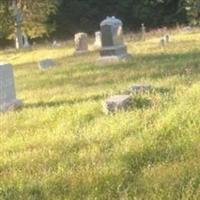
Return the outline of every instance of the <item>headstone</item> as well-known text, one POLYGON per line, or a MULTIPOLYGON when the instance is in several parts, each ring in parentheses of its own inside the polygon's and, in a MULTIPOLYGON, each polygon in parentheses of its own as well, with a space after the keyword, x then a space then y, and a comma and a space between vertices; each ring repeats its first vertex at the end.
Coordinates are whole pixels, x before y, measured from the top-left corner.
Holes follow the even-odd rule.
POLYGON ((23 42, 23 47, 25 48, 29 48, 30 46, 27 35, 26 35, 24 32, 22 36, 23 42))
POLYGON ((123 110, 127 109, 131 102, 131 96, 129 95, 115 95, 117 96, 112 96, 106 100, 104 107, 104 111, 107 113, 111 112, 115 112, 122 109, 123 110))
POLYGON ((11 64, 0 64, 0 112, 4 112, 16 109, 22 105, 22 101, 17 99, 16 98, 15 86, 14 79, 13 71, 12 66, 11 64))
POLYGON ((80 54, 89 52, 88 51, 88 37, 86 33, 79 33, 75 34, 74 40, 75 46, 75 54, 80 54))
POLYGON ((160 46, 163 47, 170 42, 170 36, 167 34, 165 35, 164 36, 160 38, 160 46))
POLYGON ((44 59, 39 61, 38 67, 43 70, 48 70, 46 69, 51 68, 55 66, 55 62, 51 59, 44 59))
POLYGON ((101 38, 102 36, 100 31, 96 31, 98 32, 95 32, 95 37, 94 48, 97 49, 101 49, 102 45, 101 38))
POLYGON ((170 42, 170 38, 168 34, 166 34, 165 37, 165 42, 168 43, 170 42))
POLYGON ((100 51, 100 59, 97 61, 100 61, 100 63, 107 63, 115 61, 126 60, 129 56, 127 53, 127 48, 124 44, 123 39, 123 22, 122 24, 121 20, 117 19, 114 17, 108 17, 103 21, 102 21, 100 25, 102 37, 102 47, 100 51))
POLYGON ((163 37, 161 38, 160 39, 160 46, 163 47, 165 46, 165 38, 163 37))
POLYGON ((141 24, 141 29, 142 39, 144 40, 145 39, 146 29, 145 25, 143 24, 141 24))
POLYGON ((61 43, 58 43, 57 40, 53 40, 52 45, 52 47, 56 48, 57 47, 61 47, 61 43))

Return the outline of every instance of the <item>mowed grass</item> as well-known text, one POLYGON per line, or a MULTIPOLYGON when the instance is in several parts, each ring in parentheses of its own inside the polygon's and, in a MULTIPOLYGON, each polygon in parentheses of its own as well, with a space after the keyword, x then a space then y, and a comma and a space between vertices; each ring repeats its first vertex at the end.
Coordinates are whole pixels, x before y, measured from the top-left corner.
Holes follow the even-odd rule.
POLYGON ((52 48, 45 46, 34 48, 30 51, 17 52, 13 51, 0 51, 0 59, 12 63, 14 67, 17 95, 24 102, 24 106, 19 110, 0 115, 0 199, 5 200, 66 200, 70 199, 93 200, 104 200, 115 199, 126 200, 130 199, 137 200, 165 199, 172 200, 190 200, 200 199, 200 29, 192 32, 171 32, 171 42, 164 48, 159 47, 159 38, 149 34, 145 41, 127 41, 129 52, 134 55, 130 62, 115 65, 99 66, 95 64, 98 54, 94 52, 81 56, 73 56, 73 47, 71 42, 60 48, 52 48), (151 84, 155 90, 135 96, 135 106, 126 111, 121 111, 115 114, 105 115, 102 111, 102 102, 110 95, 119 94, 135 83, 144 83, 151 84), (37 67, 37 60, 48 57, 55 59, 58 66, 47 71, 40 71, 37 67))

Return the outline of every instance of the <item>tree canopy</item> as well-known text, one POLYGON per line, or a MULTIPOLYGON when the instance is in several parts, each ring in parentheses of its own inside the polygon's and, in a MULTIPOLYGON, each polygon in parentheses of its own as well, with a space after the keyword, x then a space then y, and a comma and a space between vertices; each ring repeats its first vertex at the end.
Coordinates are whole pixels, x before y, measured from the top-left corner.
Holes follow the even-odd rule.
POLYGON ((56 0, 7 0, 4 0, 0 1, 0 15, 1 19, 0 24, 0 29, 1 35, 5 37, 9 37, 13 35, 15 26, 16 9, 15 11, 14 4, 18 5, 17 6, 19 10, 20 9, 22 17, 22 29, 29 37, 33 38, 42 36, 47 35, 53 31, 55 30, 55 25, 51 23, 50 24, 49 17, 50 15, 55 13, 58 3, 58 1, 56 0))
POLYGON ((0 15, 1 19, 0 24, 0 38, 7 38, 13 35, 15 23, 14 22, 12 3, 16 2, 22 12, 23 21, 22 22, 22 30, 31 38, 35 38, 49 35, 54 32, 57 37, 62 36, 72 35, 76 32, 80 31, 93 32, 99 28, 99 24, 105 17, 114 15, 123 20, 126 28, 131 29, 138 29, 143 22, 148 27, 155 27, 171 25, 178 23, 190 23, 195 25, 199 25, 200 9, 200 0, 100 0, 34 0, 0 0, 0 15))

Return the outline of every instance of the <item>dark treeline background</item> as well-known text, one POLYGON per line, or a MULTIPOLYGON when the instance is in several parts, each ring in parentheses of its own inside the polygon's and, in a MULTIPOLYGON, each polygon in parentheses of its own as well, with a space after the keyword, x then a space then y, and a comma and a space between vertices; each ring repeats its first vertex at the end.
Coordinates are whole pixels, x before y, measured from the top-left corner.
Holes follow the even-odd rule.
POLYGON ((189 24, 198 25, 200 16, 200 0, 0 0, 0 41, 11 40, 15 39, 16 25, 16 13, 20 11, 22 14, 22 19, 20 23, 21 29, 31 40, 38 40, 38 38, 50 38, 62 39, 73 36, 77 32, 85 32, 92 34, 99 29, 100 22, 107 16, 115 16, 123 21, 125 31, 138 31, 143 22, 148 30, 154 28, 166 26, 174 26, 177 24, 189 24))
POLYGON ((56 30, 53 34, 61 37, 65 35, 73 35, 75 32, 82 31, 93 33, 94 31, 99 29, 99 23, 107 16, 115 16, 121 19, 123 22, 126 30, 138 30, 143 22, 147 28, 148 27, 151 28, 163 26, 172 26, 178 23, 188 23, 188 19, 186 14, 186 10, 184 9, 182 0, 121 0, 62 0, 57 12, 53 19, 55 20, 56 26, 56 30))

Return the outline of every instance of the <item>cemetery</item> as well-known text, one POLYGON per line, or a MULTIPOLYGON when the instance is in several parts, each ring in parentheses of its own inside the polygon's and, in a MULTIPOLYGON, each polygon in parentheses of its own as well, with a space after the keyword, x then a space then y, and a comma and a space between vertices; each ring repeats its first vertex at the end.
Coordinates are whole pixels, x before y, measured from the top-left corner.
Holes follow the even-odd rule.
POLYGON ((78 29, 69 38, 61 39, 31 40, 30 33, 23 28, 23 16, 20 9, 15 7, 14 11, 15 23, 15 35, 13 46, 9 46, 0 48, 0 200, 22 200, 33 199, 37 200, 86 199, 96 200, 112 199, 127 200, 142 199, 146 200, 161 199, 199 199, 200 193, 200 164, 199 160, 200 154, 200 60, 200 27, 183 26, 156 28, 150 29, 147 23, 141 22, 138 26, 138 31, 126 31, 127 22, 118 16, 109 15, 102 17, 97 26, 92 32, 82 28, 78 29))

